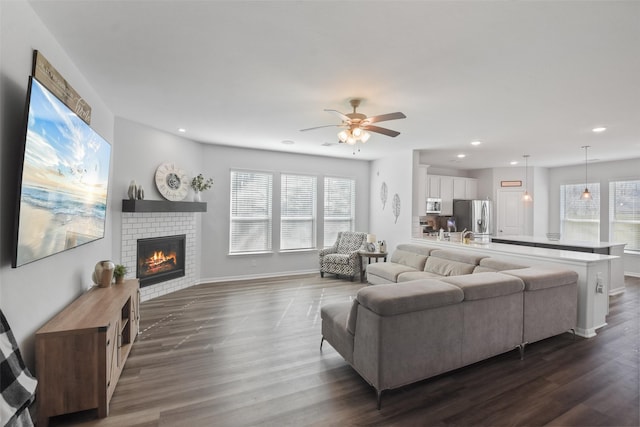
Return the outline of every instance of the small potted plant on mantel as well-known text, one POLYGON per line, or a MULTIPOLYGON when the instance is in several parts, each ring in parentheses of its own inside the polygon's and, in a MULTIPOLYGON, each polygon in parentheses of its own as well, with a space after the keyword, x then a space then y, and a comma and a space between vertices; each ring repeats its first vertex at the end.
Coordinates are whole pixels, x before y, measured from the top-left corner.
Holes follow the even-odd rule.
POLYGON ((116 284, 120 284, 124 283, 124 278, 127 272, 128 271, 126 266, 119 264, 117 264, 114 269, 114 273, 115 282, 116 284))
POLYGON ((205 179, 203 174, 199 174, 191 180, 191 186, 194 191, 194 201, 199 202, 201 201, 201 192, 207 190, 211 188, 214 182, 212 178, 205 179))

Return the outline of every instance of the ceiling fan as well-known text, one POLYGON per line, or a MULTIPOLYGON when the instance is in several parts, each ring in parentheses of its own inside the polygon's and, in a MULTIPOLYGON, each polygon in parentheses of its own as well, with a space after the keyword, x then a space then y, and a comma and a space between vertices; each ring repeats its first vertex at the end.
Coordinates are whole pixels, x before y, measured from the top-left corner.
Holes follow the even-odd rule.
POLYGON ((323 110, 335 114, 342 120, 342 123, 334 125, 327 125, 301 129, 301 131, 306 131, 329 127, 340 127, 344 129, 338 133, 339 141, 345 143, 352 145, 360 141, 364 143, 368 140, 370 136, 369 132, 373 132, 392 137, 398 136, 400 132, 385 128, 373 125, 372 123, 407 118, 402 112, 397 112, 368 117, 361 113, 357 113, 356 109, 361 103, 361 99, 351 99, 350 104, 353 108, 353 112, 345 114, 332 109, 323 110))

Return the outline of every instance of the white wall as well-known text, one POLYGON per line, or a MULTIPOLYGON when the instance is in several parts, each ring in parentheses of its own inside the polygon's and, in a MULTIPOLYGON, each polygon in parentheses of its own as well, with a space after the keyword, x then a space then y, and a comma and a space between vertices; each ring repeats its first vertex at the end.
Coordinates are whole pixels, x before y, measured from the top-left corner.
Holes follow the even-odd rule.
MULTIPOLYGON (((323 192, 324 176, 331 176, 351 178, 356 179, 356 231, 369 232, 369 175, 370 165, 368 161, 345 159, 246 149, 217 145, 203 145, 203 173, 215 181, 212 190, 203 193, 202 200, 208 202, 208 212, 202 216, 202 238, 201 282, 241 278, 261 277, 300 272, 319 271, 317 250, 308 251, 245 255, 228 255, 229 243, 230 197, 230 169, 244 169, 274 172, 274 190, 273 219, 279 218, 279 200, 280 172, 289 173, 311 174, 318 177, 318 217, 323 216, 323 192)), ((279 223, 274 220, 274 249, 279 241, 279 223)), ((322 234, 318 232, 318 245, 322 244, 322 234)), ((335 242, 324 242, 329 246, 335 242)))
POLYGON ((39 50, 57 69, 92 108, 92 127, 115 147, 113 136, 114 116, 48 31, 26 1, 0 1, 0 108, 0 199, 2 208, 0 214, 0 305, 11 326, 28 366, 33 369, 34 357, 34 332, 84 291, 92 285, 91 275, 97 261, 110 258, 113 230, 112 215, 107 215, 105 238, 30 264, 14 269, 10 267, 13 239, 13 227, 18 179, 18 166, 21 162, 19 150, 24 138, 24 116, 28 82, 28 77, 31 73, 33 49, 39 50))
POLYGON ((408 242, 410 240, 412 223, 418 220, 413 218, 412 211, 414 193, 412 184, 414 166, 417 167, 419 159, 414 159, 414 152, 410 150, 396 152, 390 156, 372 162, 370 176, 370 196, 371 200, 369 214, 370 233, 376 234, 377 240, 383 240, 387 242, 388 251, 392 251, 398 243, 408 242), (398 194, 400 201, 400 214, 397 219, 393 213, 393 199, 395 194, 398 194), (383 208, 380 191, 383 182, 387 184, 388 194, 386 203, 383 208))
MULTIPOLYGON (((121 262, 121 247, 122 199, 128 199, 127 192, 131 180, 135 180, 137 184, 143 186, 146 200, 164 200, 155 185, 155 171, 160 164, 167 162, 174 163, 176 167, 183 169, 191 177, 203 171, 203 151, 202 144, 175 135, 169 134, 123 118, 116 117, 114 134, 117 144, 114 150, 113 161, 113 172, 110 183, 112 196, 108 216, 112 218, 113 224, 112 250, 114 261, 121 262)), ((201 214, 196 215, 197 233, 200 232, 201 214)), ((195 276, 199 277, 199 263, 197 263, 195 276)), ((196 249, 197 253, 201 253, 199 243, 196 249)), ((188 201, 192 197, 191 193, 187 197, 188 201)))

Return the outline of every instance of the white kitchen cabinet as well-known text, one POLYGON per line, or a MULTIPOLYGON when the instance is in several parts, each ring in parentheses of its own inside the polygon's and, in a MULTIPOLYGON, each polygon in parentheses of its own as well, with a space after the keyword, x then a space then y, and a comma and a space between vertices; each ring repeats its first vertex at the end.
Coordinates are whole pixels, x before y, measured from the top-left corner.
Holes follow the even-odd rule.
POLYGON ((440 197, 442 201, 441 208, 441 215, 453 215, 453 198, 454 190, 453 181, 454 183, 453 177, 447 176, 440 176, 440 197))
POLYGON ((453 199, 467 199, 467 178, 461 177, 453 177, 453 199))
POLYGON ((478 184, 477 179, 473 178, 466 178, 466 192, 465 190, 466 195, 465 198, 468 199, 477 199, 478 197, 477 192, 478 184))
POLYGON ((428 187, 428 193, 427 197, 434 198, 441 198, 441 177, 437 175, 427 175, 428 187))

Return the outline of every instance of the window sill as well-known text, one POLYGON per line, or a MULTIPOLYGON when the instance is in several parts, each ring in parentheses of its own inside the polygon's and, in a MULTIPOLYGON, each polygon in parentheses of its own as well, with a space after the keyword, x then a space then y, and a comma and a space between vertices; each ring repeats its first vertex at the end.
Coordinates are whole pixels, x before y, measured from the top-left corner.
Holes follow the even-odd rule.
POLYGON ((247 252, 229 253, 226 255, 235 257, 236 256, 247 256, 266 255, 272 255, 275 253, 272 251, 256 251, 254 252, 247 252))
POLYGON ((319 250, 316 248, 307 248, 305 249, 290 249, 280 250, 279 253, 287 254, 294 253, 316 252, 319 250))

